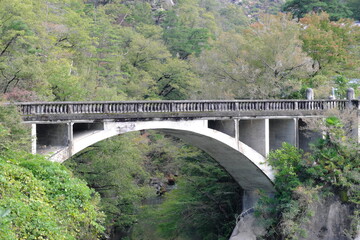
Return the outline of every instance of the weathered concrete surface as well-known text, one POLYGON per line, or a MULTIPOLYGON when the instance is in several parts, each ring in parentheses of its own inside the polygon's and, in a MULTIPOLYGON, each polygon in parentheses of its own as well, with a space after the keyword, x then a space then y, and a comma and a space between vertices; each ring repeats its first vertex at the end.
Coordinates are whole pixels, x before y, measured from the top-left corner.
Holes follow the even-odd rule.
POLYGON ((214 129, 227 134, 228 135, 232 137, 235 137, 235 132, 236 134, 235 128, 235 124, 234 120, 209 120, 208 123, 208 127, 212 129, 214 129))
POLYGON ((257 151, 264 156, 266 156, 269 152, 269 119, 250 119, 246 120, 240 120, 239 123, 239 140, 251 147, 257 151))
POLYGON ((281 148, 283 142, 286 142, 296 146, 297 144, 297 128, 295 119, 270 119, 269 122, 270 147, 270 150, 273 150, 281 148))

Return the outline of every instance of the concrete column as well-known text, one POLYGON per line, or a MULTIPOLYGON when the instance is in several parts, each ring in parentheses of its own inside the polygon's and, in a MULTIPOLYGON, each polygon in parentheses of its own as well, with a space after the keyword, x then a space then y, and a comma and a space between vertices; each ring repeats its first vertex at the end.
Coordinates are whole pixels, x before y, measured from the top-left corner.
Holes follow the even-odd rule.
POLYGON ((266 156, 269 152, 269 119, 252 119, 250 120, 240 120, 239 123, 239 140, 252 148, 264 156, 266 156))
POLYGON ((234 119, 235 136, 235 140, 238 151, 240 147, 239 144, 239 119, 234 119))
POLYGON ((74 123, 71 122, 67 124, 68 126, 68 134, 67 132, 68 140, 68 149, 69 157, 73 156, 72 155, 73 149, 74 136, 73 135, 73 127, 74 123))
POLYGON ((353 88, 348 88, 346 94, 347 101, 348 100, 356 99, 355 98, 355 93, 353 88))
POLYGON ((299 120, 298 118, 294 118, 295 124, 294 122, 295 126, 295 145, 298 149, 299 147, 299 120))
POLYGON ((258 191, 256 190, 243 190, 242 207, 242 211, 245 211, 255 206, 257 202, 260 197, 258 191))
POLYGON ((295 119, 270 119, 269 127, 270 131, 270 150, 273 150, 281 148, 283 142, 285 142, 289 143, 293 145, 296 145, 297 140, 297 136, 296 129, 297 131, 296 123, 295 119))
POLYGON ((32 154, 36 154, 37 144, 36 128, 36 124, 32 124, 31 127, 31 152, 32 154))
POLYGON ((309 100, 314 100, 314 93, 312 88, 307 88, 306 91, 306 99, 309 100))
POLYGON ((267 156, 269 154, 270 150, 270 136, 269 119, 265 119, 265 156, 267 156))

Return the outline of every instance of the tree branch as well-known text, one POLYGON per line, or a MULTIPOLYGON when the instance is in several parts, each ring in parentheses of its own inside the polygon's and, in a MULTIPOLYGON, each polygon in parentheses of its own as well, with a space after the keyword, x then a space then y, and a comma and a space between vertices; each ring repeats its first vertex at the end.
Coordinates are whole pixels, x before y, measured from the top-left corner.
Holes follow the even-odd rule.
MULTIPOLYGON (((17 79, 17 74, 22 70, 18 70, 13 77, 13 78, 8 81, 6 85, 3 93, 5 94, 7 91, 11 83, 17 79)), ((1 71, 3 76, 5 77, 6 80, 6 78, 4 74, 3 71, 1 71)), ((18 81, 17 82, 15 85, 17 85, 18 81)))
POLYGON ((9 47, 13 42, 13 40, 14 42, 19 35, 20 34, 18 34, 16 35, 12 38, 10 40, 6 45, 4 49, 1 51, 0 56, 0 57, 6 52, 9 47))

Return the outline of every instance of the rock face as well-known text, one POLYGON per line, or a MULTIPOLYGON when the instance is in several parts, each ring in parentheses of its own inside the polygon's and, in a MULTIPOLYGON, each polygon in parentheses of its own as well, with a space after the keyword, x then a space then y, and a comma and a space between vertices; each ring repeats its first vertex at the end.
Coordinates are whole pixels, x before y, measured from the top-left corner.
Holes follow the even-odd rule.
MULTIPOLYGON (((351 237, 351 226, 353 219, 351 217, 355 208, 351 205, 342 203, 337 197, 330 197, 326 199, 315 203, 309 207, 314 214, 308 222, 301 227, 307 230, 307 237, 300 237, 299 240, 360 240, 360 225, 358 228, 358 232, 356 237, 351 237)), ((260 236, 264 235, 265 229, 258 225, 254 215, 247 215, 240 220, 234 230, 230 240, 252 240, 261 239, 260 236)))
POLYGON ((332 197, 311 206, 311 209, 314 213, 314 215, 307 224, 302 227, 307 230, 308 234, 306 238, 299 238, 302 240, 348 240, 353 239, 349 234, 350 229, 352 220, 350 217, 354 211, 350 205, 341 203, 341 202, 337 197, 332 197))
POLYGON ((265 229, 262 227, 257 225, 255 217, 251 214, 240 219, 240 220, 233 231, 232 235, 230 239, 231 240, 256 240, 257 236, 261 236, 265 233, 265 229))

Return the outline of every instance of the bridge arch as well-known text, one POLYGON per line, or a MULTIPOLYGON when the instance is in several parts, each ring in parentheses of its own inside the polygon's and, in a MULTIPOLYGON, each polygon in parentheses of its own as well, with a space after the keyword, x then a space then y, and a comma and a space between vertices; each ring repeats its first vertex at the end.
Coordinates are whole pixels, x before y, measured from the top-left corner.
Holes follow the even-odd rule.
POLYGON ((99 125, 101 129, 94 129, 77 132, 75 126, 72 135, 71 144, 67 147, 65 147, 50 156, 50 160, 59 162, 63 162, 80 151, 98 142, 117 135, 135 131, 148 130, 158 130, 165 133, 179 138, 205 151, 217 161, 223 167, 228 171, 244 190, 249 190, 262 189, 269 193, 274 191, 272 180, 274 179, 273 171, 270 166, 264 164, 265 158, 259 153, 249 146, 222 132, 208 128, 208 120, 157 121, 112 122, 94 123, 99 125))

